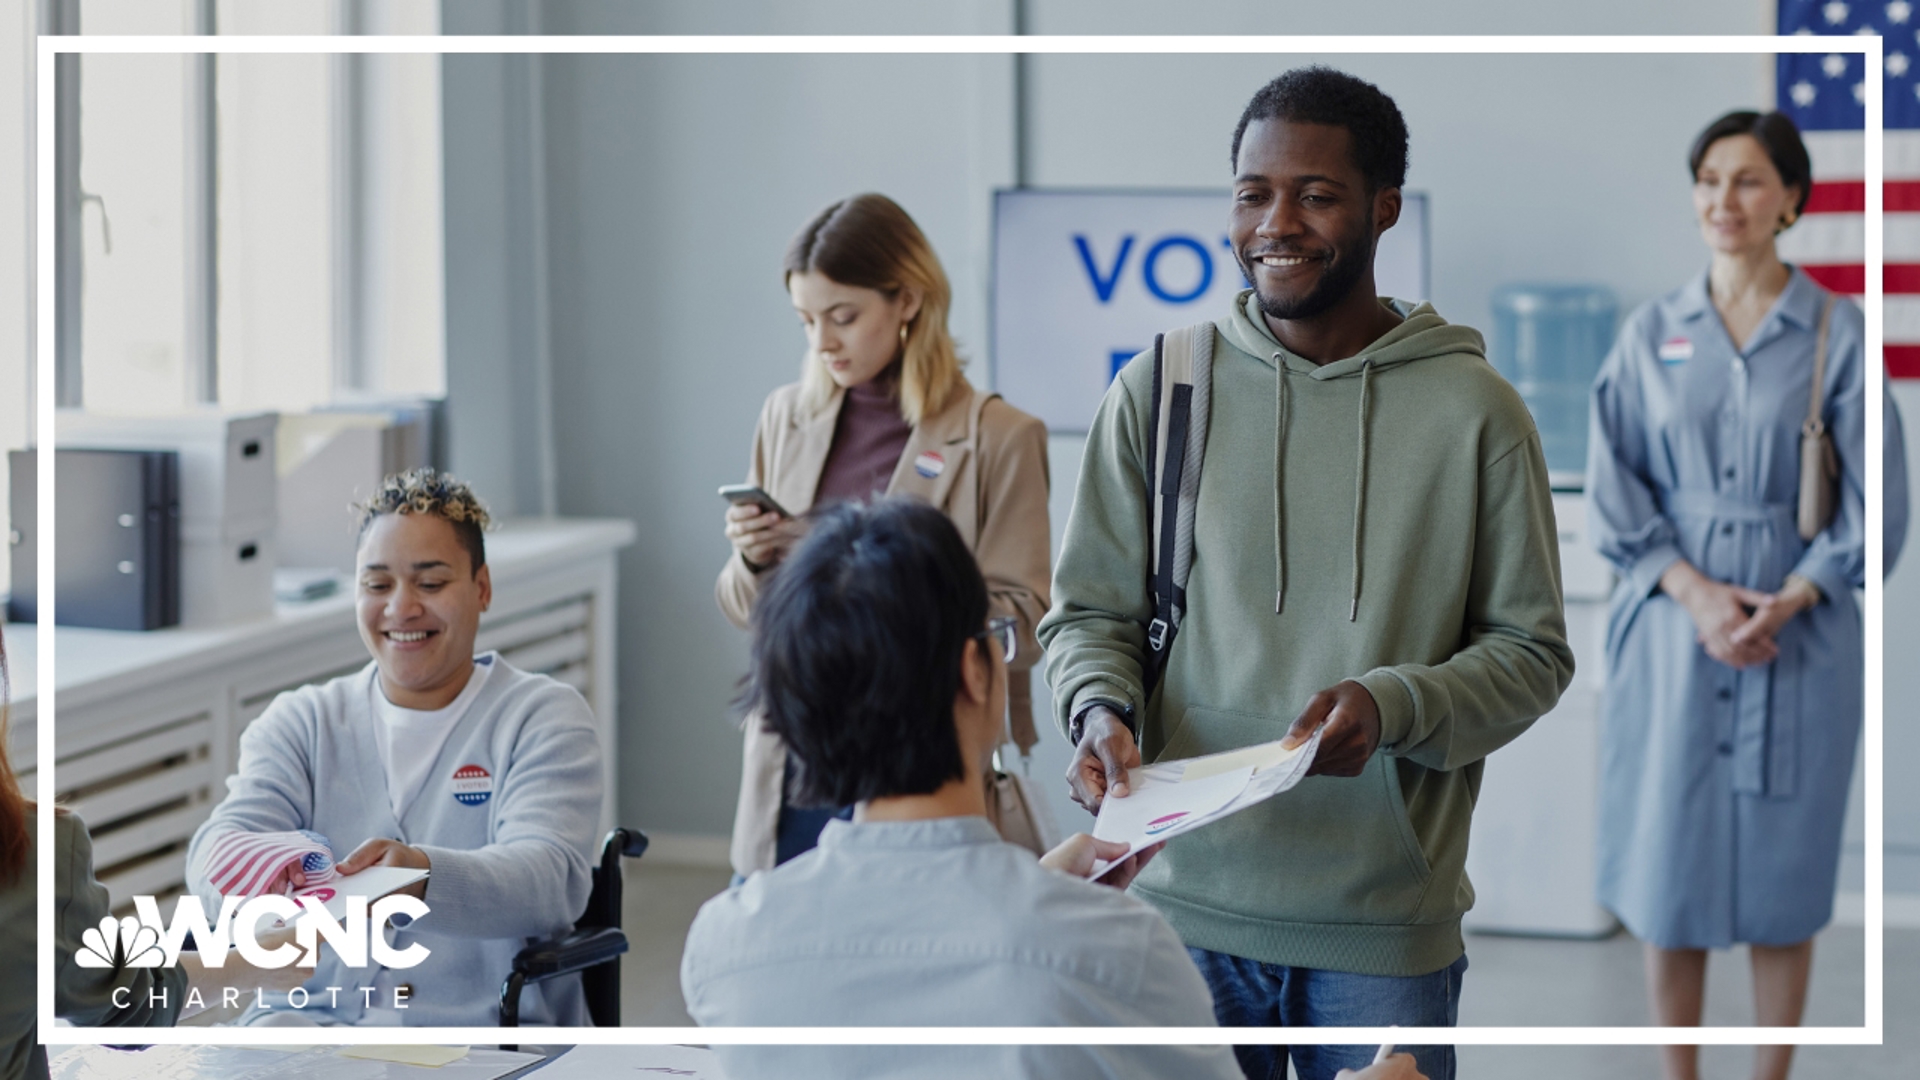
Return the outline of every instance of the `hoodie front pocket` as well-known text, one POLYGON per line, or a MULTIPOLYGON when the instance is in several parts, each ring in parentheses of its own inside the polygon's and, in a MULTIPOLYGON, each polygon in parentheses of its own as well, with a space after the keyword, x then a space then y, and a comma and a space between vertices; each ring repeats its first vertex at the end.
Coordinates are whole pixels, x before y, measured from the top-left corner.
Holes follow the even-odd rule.
MULTIPOLYGON (((1174 840, 1160 860, 1152 888, 1216 910, 1282 922, 1405 925, 1417 920, 1432 874, 1411 824, 1391 759, 1382 757, 1358 778, 1312 777, 1291 790, 1174 840)), ((1283 738, 1291 719, 1207 708, 1187 709, 1154 760, 1180 760, 1283 738)))
POLYGON ((1400 841, 1400 845, 1409 867, 1423 887, 1432 877, 1432 868, 1419 843, 1418 836, 1412 825, 1401 784, 1397 759, 1376 754, 1373 761, 1378 763, 1389 811, 1400 841))

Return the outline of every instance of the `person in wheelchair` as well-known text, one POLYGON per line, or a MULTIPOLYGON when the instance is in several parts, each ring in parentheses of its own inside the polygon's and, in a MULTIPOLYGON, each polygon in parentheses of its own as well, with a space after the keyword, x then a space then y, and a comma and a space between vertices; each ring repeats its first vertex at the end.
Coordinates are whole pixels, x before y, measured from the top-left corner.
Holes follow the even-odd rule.
MULTIPOLYGON (((356 589, 359 630, 373 661, 355 673, 281 694, 245 731, 227 795, 193 837, 188 854, 189 886, 213 915, 223 895, 297 892, 379 864, 427 870, 427 879, 407 887, 429 913, 386 933, 396 951, 417 943, 431 951, 417 966, 348 968, 333 949, 324 949, 302 995, 247 992, 243 1024, 482 1026, 497 1023, 496 993, 524 944, 568 932, 587 904, 603 788, 602 753, 590 708, 577 691, 550 678, 516 670, 496 653, 473 653, 479 622, 492 597, 483 541, 488 514, 468 486, 429 468, 388 477, 375 497, 362 506, 356 589)), ((584 1025, 590 1022, 577 974, 527 985, 518 1007, 523 1024, 584 1025)))
MULTIPOLYGON (((986 817, 984 771, 1001 736, 1014 635, 1007 619, 990 620, 985 580, 953 524, 931 505, 895 497, 866 505, 841 503, 813 516, 811 529, 761 594, 753 616, 752 666, 743 700, 797 756, 799 792, 818 805, 855 806, 854 820, 829 822, 816 848, 776 868, 756 872, 703 907, 689 931, 680 974, 688 1012, 701 1025, 1112 1025, 1212 1027, 1215 1021, 1208 988, 1172 928, 1152 908, 1121 891, 1144 859, 1136 855, 1097 886, 1085 880, 1098 857, 1125 855, 1126 848, 1078 835, 1041 859, 1001 839, 986 817)), ((993 1076, 1082 1075, 1092 1063, 1105 1076, 1239 1077, 1226 1047, 1002 1048, 993 1076)), ((721 1047, 730 1076, 773 1075, 786 1047, 721 1047)), ((864 1074, 859 1048, 821 1048, 796 1075, 864 1074)), ((939 1074, 939 1056, 920 1046, 910 1058, 939 1074)))

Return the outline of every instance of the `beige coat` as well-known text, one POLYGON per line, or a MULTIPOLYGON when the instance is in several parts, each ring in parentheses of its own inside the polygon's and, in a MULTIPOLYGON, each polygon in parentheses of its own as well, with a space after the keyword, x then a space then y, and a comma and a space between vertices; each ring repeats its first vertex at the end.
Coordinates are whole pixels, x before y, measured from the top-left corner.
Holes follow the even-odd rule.
MULTIPOLYGON (((945 511, 973 552, 986 579, 992 613, 1017 617, 1020 645, 1013 669, 1024 676, 1041 655, 1033 629, 1048 609, 1050 576, 1047 446, 1044 424, 998 398, 964 385, 946 407, 914 427, 886 492, 919 498, 945 511), (925 477, 914 467, 917 457, 929 451, 945 462, 937 477, 925 477)), ((746 482, 758 485, 789 511, 799 515, 810 508, 833 438, 844 392, 838 390, 817 412, 804 411, 799 384, 790 384, 769 395, 758 423, 746 482)), ((745 726, 742 780, 730 853, 735 870, 742 875, 773 866, 786 751, 781 741, 751 716, 745 726)), ((745 630, 764 575, 751 572, 737 552, 726 563, 716 583, 716 600, 729 621, 745 630)), ((1029 679, 1022 676, 1009 684, 1009 734, 1024 754, 1037 740, 1032 718, 1029 679)))

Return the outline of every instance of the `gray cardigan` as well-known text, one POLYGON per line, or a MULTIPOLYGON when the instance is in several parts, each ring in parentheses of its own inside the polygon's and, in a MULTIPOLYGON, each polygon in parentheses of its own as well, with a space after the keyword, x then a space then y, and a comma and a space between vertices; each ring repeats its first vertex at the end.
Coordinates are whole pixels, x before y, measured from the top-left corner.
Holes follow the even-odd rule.
MULTIPOLYGON (((171 1026, 183 1004, 187 983, 185 971, 166 968, 83 968, 73 962, 83 933, 109 914, 109 893, 94 877, 90 837, 83 822, 65 812, 55 818, 55 1014, 82 1026, 171 1026), (114 1008, 113 991, 124 986, 128 1008, 114 1008), (164 997, 165 1007, 154 1008, 150 995, 164 997)), ((45 1047, 36 1044, 36 942, 37 824, 30 816, 28 854, 24 871, 0 890, 0 1080, 47 1077, 48 1069, 45 1047)))
MULTIPOLYGON (((497 996, 516 952, 530 941, 567 931, 585 908, 602 792, 601 750, 587 703, 575 690, 547 677, 519 672, 490 652, 475 659, 498 667, 444 742, 425 787, 398 821, 392 812, 370 704, 378 667, 282 694, 243 733, 238 771, 228 779, 229 793, 194 836, 188 855, 189 886, 215 913, 219 900, 198 861, 209 838, 227 831, 315 830, 328 838, 340 859, 369 838, 394 838, 427 852, 432 868, 424 899, 431 913, 390 936, 397 949, 418 941, 433 954, 413 969, 346 969, 329 949, 306 984, 313 998, 301 1014, 322 1023, 355 1024, 365 1012, 360 986, 376 986, 375 1006, 392 1005, 392 988, 407 985, 411 993, 401 1021, 410 1026, 483 1026, 497 1023, 497 996), (348 988, 335 998, 324 992, 330 985, 348 988)), ((576 976, 527 987, 520 1006, 523 1024, 589 1024, 576 976)), ((261 1019, 255 1009, 242 1022, 261 1019)))

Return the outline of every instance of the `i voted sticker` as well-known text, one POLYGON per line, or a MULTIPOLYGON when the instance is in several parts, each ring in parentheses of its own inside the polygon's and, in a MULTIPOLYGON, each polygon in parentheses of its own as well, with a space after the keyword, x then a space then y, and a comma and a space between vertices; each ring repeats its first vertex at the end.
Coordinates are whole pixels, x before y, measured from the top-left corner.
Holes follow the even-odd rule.
POLYGON ((941 475, 947 465, 942 456, 936 452, 928 451, 917 456, 914 462, 914 468, 917 474, 924 478, 933 479, 941 475))
POLYGON ((1658 358, 1663 362, 1669 364, 1677 364, 1691 359, 1694 351, 1693 343, 1686 337, 1675 337, 1666 340, 1659 345, 1657 352, 1658 358))
POLYGON ((482 805, 490 799, 493 789, 493 779, 486 769, 476 764, 466 764, 457 769, 452 775, 452 790, 455 799, 463 805, 474 806, 482 805))

